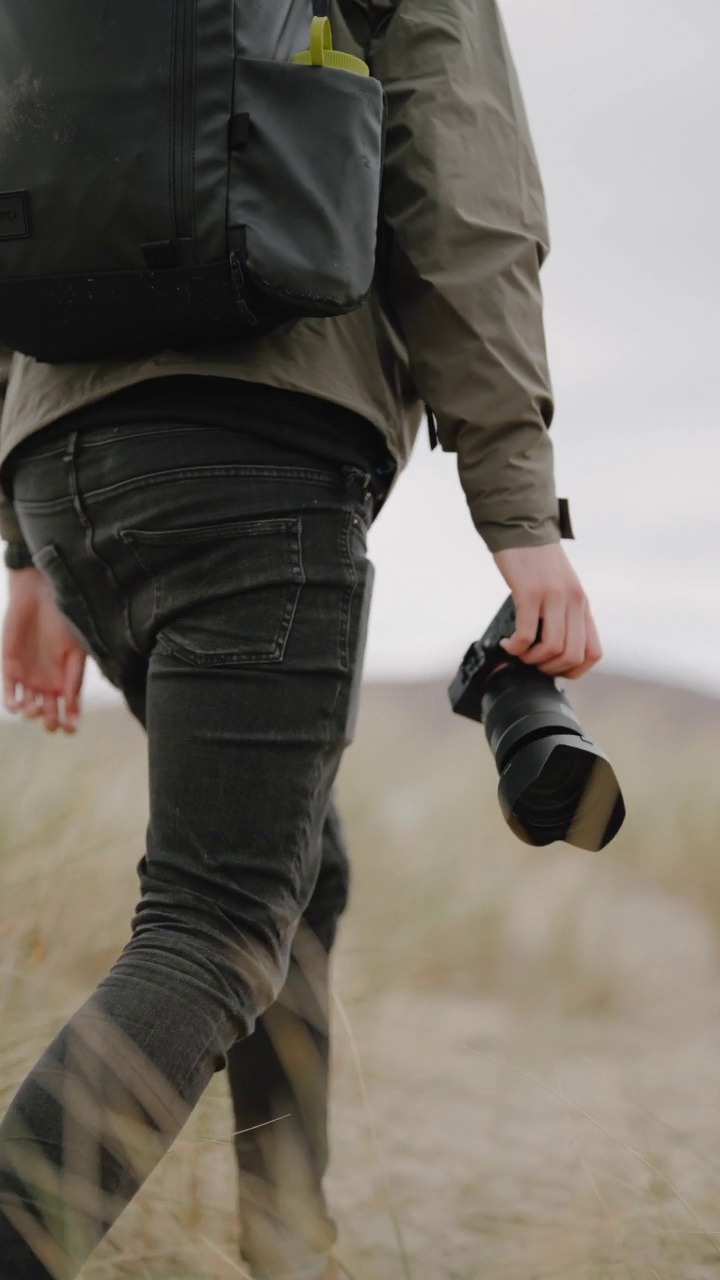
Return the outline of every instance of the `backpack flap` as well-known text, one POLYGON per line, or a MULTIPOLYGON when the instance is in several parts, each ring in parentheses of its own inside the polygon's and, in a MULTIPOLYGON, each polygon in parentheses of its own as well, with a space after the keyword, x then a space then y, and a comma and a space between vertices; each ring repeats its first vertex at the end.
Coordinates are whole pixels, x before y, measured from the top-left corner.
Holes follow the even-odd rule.
POLYGON ((261 315, 268 307, 281 306, 289 315, 337 315, 356 309, 368 295, 374 274, 384 141, 384 96, 380 83, 373 78, 330 67, 238 58, 236 62, 228 198, 228 228, 231 245, 242 259, 242 270, 250 308, 254 303, 261 315))

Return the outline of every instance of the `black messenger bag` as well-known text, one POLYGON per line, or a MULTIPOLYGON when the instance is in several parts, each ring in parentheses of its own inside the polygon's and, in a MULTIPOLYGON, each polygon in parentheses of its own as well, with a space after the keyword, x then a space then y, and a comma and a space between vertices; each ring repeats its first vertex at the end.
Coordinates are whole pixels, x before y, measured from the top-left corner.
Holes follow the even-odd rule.
POLYGON ((332 51, 329 24, 317 0, 0 0, 0 344, 50 363, 139 356, 168 348, 187 349, 204 342, 257 335, 291 319, 340 315, 358 308, 367 296, 374 272, 383 151, 384 99, 382 88, 358 59, 332 51))

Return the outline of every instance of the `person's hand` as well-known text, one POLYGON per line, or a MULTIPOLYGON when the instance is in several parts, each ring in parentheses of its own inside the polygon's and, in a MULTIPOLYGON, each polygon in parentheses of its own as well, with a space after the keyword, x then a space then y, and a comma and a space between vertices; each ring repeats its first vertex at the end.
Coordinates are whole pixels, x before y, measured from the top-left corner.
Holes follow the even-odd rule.
POLYGON ((3 666, 4 704, 8 711, 21 713, 28 719, 43 718, 46 730, 54 732, 61 727, 65 733, 75 733, 80 720, 80 696, 87 657, 87 652, 55 604, 49 584, 39 569, 9 570, 10 596, 3 628, 3 666))
POLYGON ((494 553, 494 559, 512 594, 517 614, 516 631, 510 639, 500 642, 506 652, 552 676, 577 680, 602 658, 602 649, 587 597, 562 545, 556 543, 544 546, 509 549, 494 553), (542 625, 541 642, 536 643, 540 621, 542 625))

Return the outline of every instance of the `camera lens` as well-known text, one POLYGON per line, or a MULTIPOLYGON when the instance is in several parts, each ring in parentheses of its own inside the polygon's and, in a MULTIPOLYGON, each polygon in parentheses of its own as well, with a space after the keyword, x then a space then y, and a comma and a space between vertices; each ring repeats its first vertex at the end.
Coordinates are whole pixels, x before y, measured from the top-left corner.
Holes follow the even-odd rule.
POLYGON ((469 648, 448 693, 455 713, 483 723, 499 776, 498 796, 505 819, 515 834, 526 843, 538 847, 562 840, 578 848, 596 851, 605 847, 619 831, 625 818, 624 800, 612 766, 602 751, 587 737, 568 699, 553 678, 516 659, 509 659, 500 642, 513 634, 517 622, 514 601, 509 596, 480 640, 469 648))
MULTIPOLYGON (((543 836, 549 841, 565 839, 591 779, 595 763, 594 758, 562 744, 553 750, 534 781, 530 783, 516 803, 514 811, 516 820, 524 827, 534 831, 537 843, 544 843, 543 836)), ((531 744, 524 751, 531 752, 535 744, 531 744)))
POLYGON ((552 734, 521 745, 500 775, 499 798, 508 825, 519 838, 531 845, 544 846, 560 839, 585 850, 601 850, 620 829, 625 816, 624 802, 612 767, 595 745, 576 735, 552 734))

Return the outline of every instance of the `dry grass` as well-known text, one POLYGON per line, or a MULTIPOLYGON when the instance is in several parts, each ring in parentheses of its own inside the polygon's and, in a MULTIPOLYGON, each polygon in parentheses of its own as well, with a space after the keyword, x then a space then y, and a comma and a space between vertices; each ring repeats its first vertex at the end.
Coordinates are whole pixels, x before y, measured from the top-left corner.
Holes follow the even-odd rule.
MULTIPOLYGON (((353 898, 337 958, 333 1118, 334 1156, 328 1188, 341 1229, 340 1255, 359 1280, 677 1280, 709 1280, 720 1271, 720 1026, 717 1022, 720 922, 720 793, 715 782, 720 716, 680 729, 647 703, 595 705, 589 727, 612 755, 625 786, 632 816, 614 847, 594 857, 559 847, 542 853, 524 848, 508 834, 497 809, 493 771, 480 729, 445 714, 437 694, 399 697, 368 689, 356 743, 343 768, 339 790, 355 866, 353 898)), ((144 735, 124 712, 90 714, 77 740, 51 740, 33 726, 0 726, 3 828, 0 832, 0 1100, 5 1103, 40 1049, 101 976, 125 942, 146 819, 144 735)), ((174 1148, 85 1271, 86 1280, 218 1280, 239 1275, 229 1108, 222 1079, 217 1079, 174 1148)))

